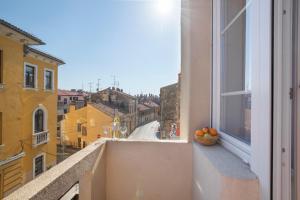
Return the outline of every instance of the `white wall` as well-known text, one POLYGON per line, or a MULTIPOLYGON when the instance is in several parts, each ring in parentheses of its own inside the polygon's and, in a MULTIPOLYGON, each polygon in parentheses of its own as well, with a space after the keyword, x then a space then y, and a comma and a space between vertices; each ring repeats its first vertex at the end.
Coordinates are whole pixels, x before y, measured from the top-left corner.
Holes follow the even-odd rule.
POLYGON ((106 184, 107 200, 133 200, 137 199, 150 200, 190 200, 192 192, 192 145, 187 143, 144 142, 124 141, 122 142, 115 141, 117 142, 107 142, 106 159, 107 180, 106 184))

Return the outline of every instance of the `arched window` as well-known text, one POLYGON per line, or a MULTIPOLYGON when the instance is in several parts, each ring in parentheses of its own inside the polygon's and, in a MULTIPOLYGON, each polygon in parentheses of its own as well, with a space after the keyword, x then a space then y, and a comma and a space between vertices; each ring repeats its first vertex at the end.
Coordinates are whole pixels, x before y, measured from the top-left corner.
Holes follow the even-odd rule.
POLYGON ((44 124, 45 117, 44 115, 44 111, 41 109, 37 109, 34 116, 34 132, 36 133, 41 132, 45 130, 44 127, 45 129, 44 124))

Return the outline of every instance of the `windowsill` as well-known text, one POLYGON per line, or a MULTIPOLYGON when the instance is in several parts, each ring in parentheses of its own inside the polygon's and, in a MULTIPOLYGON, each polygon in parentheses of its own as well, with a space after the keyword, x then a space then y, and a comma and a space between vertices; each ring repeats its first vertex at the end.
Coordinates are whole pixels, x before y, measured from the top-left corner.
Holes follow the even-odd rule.
POLYGON ((56 90, 50 89, 44 89, 45 92, 54 93, 55 91, 56 90))
POLYGON ((38 91, 38 88, 33 88, 27 87, 23 87, 24 91, 25 90, 38 91))
POLYGON ((5 84, 4 83, 0 83, 0 90, 5 88, 5 84))
POLYGON ((214 168, 215 170, 219 172, 222 176, 234 179, 249 180, 256 180, 257 176, 251 171, 249 166, 245 163, 238 157, 233 154, 227 150, 222 146, 219 144, 212 146, 204 146, 198 143, 194 142, 193 143, 194 149, 194 153, 200 154, 201 158, 202 156, 206 158, 214 168))
POLYGON ((138 139, 116 138, 106 138, 102 137, 104 138, 100 138, 106 141, 117 142, 142 142, 159 143, 181 143, 179 144, 185 143, 189 143, 188 141, 183 139, 171 140, 159 140, 161 139, 155 140, 138 139))

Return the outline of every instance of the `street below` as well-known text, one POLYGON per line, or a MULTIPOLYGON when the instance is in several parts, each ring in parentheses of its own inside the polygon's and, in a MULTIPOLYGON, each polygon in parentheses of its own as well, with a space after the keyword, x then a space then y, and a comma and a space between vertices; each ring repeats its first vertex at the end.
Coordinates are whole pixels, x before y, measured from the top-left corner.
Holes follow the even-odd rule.
POLYGON ((160 124, 158 121, 155 121, 151 122, 142 126, 136 128, 128 138, 128 140, 159 140, 159 138, 157 138, 156 133, 160 124))

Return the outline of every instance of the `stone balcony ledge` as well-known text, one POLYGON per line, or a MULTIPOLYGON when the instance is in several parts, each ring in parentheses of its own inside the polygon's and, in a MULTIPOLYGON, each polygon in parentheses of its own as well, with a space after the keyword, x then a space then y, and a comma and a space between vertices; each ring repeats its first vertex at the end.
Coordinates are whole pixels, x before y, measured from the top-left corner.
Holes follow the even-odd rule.
POLYGON ((75 185, 79 183, 79 198, 85 200, 100 199, 98 200, 121 199, 162 199, 166 200, 170 199, 174 200, 191 199, 192 173, 192 148, 191 143, 183 140, 173 140, 153 141, 117 139, 99 139, 76 153, 17 190, 5 198, 7 200, 24 200, 28 199, 33 200, 54 200, 59 199, 65 195, 75 185))
POLYGON ((59 164, 55 166, 38 177, 17 190, 5 198, 5 200, 18 200, 33 199, 31 200, 40 199, 54 200, 58 199, 66 193, 74 184, 78 183, 80 177, 84 175, 88 171, 92 170, 94 165, 97 158, 100 154, 101 149, 105 146, 106 141, 100 139, 73 155, 59 164))

